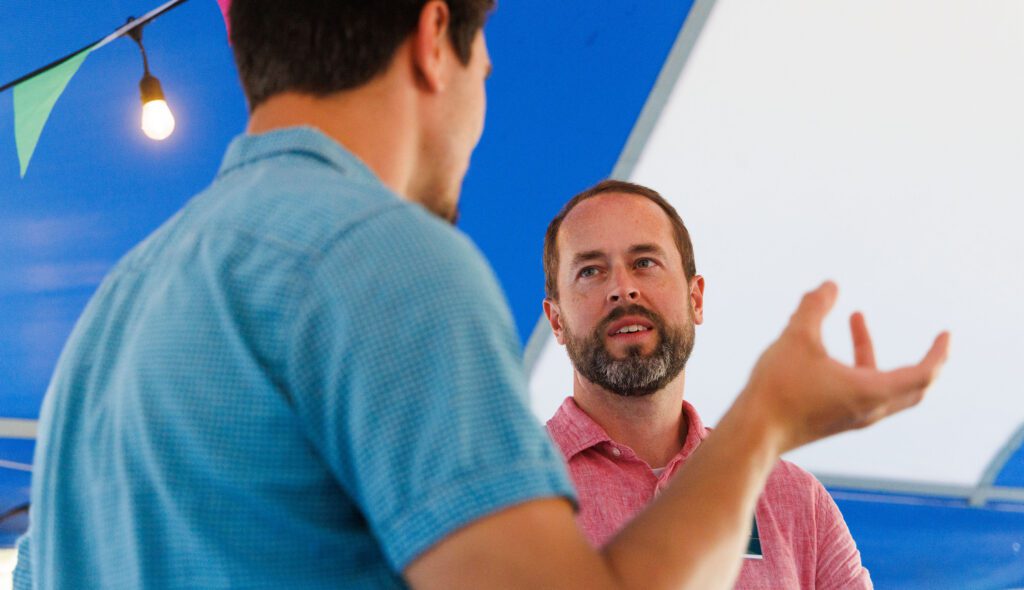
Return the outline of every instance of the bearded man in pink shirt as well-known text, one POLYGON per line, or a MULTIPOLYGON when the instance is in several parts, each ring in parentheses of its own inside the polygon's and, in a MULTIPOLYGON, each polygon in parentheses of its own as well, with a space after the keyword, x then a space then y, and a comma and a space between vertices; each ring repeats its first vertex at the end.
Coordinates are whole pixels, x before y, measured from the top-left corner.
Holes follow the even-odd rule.
MULTIPOLYGON (((548 227, 544 251, 546 282, 545 312, 558 343, 565 345, 575 370, 573 392, 548 423, 549 432, 566 459, 579 495, 578 524, 591 543, 601 547, 658 494, 709 433, 692 405, 684 401, 685 366, 694 343, 694 326, 703 322, 704 277, 697 275, 689 233, 674 208, 652 189, 620 181, 605 181, 571 199, 548 227)), ((749 589, 830 588, 871 588, 871 580, 839 510, 825 489, 810 473, 781 459, 773 470, 757 505, 751 543, 735 588, 749 589)), ((860 313, 850 318, 853 331, 866 330, 860 313)))

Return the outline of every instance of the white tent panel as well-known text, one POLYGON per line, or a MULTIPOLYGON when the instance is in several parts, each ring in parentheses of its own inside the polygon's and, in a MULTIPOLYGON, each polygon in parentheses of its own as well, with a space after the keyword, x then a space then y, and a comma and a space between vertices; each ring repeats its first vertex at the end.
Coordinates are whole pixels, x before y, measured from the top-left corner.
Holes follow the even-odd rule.
MULTIPOLYGON (((825 326, 825 339, 834 356, 852 358, 846 319, 853 310, 865 311, 883 368, 915 362, 942 328, 953 331, 952 359, 924 405, 871 429, 834 438, 793 453, 791 459, 817 473, 859 478, 880 478, 939 485, 975 485, 991 459, 1024 420, 1017 368, 1024 359, 1024 273, 1019 272, 1024 260, 1024 107, 1024 4, 1018 1, 844 0, 823 3, 806 0, 719 0, 681 79, 677 83, 630 179, 660 190, 679 209, 694 238, 698 271, 707 278, 705 319, 688 370, 686 396, 713 425, 742 387, 760 351, 776 336, 804 291, 831 277, 841 285, 840 300, 825 326)), ((533 370, 531 385, 536 413, 546 419, 571 388, 571 370, 562 348, 549 338, 533 370)))

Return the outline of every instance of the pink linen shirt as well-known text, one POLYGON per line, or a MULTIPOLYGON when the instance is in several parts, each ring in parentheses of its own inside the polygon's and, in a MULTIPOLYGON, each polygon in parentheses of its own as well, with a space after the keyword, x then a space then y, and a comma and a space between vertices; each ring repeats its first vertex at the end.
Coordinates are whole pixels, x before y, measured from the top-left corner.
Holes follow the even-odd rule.
MULTIPOLYGON (((745 559, 735 588, 747 590, 813 588, 838 589, 873 588, 868 571, 862 566, 859 553, 840 512, 829 494, 811 474, 781 459, 770 475, 756 508, 756 519, 764 559, 745 559)), ((579 510, 576 521, 592 545, 601 546, 607 542, 668 484, 671 477, 709 434, 692 405, 683 401, 683 412, 689 426, 682 449, 666 466, 660 477, 628 447, 611 440, 604 430, 576 405, 571 397, 566 399, 547 425, 550 434, 564 455, 578 492, 579 510)))

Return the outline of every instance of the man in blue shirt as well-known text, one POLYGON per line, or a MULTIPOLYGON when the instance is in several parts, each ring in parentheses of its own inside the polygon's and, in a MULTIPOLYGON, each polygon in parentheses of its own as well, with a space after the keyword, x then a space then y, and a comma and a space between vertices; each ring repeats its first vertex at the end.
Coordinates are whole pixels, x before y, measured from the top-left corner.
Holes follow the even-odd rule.
POLYGON ((215 182, 124 258, 99 287, 67 343, 46 396, 40 421, 30 532, 19 544, 18 588, 144 588, 569 587, 594 588, 727 587, 735 577, 756 497, 779 453, 817 438, 872 421, 917 401, 946 355, 943 337, 922 364, 889 375, 875 371, 866 332, 854 332, 859 367, 843 367, 826 356, 817 330, 836 293, 830 283, 807 295, 786 331, 762 359, 736 405, 667 492, 600 554, 589 548, 572 523, 573 493, 559 455, 528 411, 512 322, 492 273, 470 241, 444 221, 455 216, 459 188, 484 122, 484 80, 491 68, 482 31, 490 0, 412 0, 400 2, 236 0, 230 14, 233 46, 251 112, 247 134, 231 143, 215 182))

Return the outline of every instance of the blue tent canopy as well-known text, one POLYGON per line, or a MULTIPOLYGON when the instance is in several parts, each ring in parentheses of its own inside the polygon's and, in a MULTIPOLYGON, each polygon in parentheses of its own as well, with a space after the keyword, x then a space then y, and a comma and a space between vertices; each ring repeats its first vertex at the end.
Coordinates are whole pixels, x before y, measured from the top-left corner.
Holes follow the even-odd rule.
MULTIPOLYGON (((20 181, 13 139, 0 142, 0 419, 35 419, 60 348, 102 276, 121 256, 212 180, 227 142, 245 128, 245 109, 217 5, 210 0, 187 3, 146 28, 145 39, 151 68, 161 81, 179 123, 174 136, 162 143, 149 142, 138 130, 140 59, 133 43, 121 40, 90 56, 55 107, 26 177, 20 181)), ((545 226, 568 196, 609 175, 627 176, 712 7, 714 1, 524 2, 502 3, 486 29, 495 72, 488 84, 488 125, 464 186, 460 226, 477 242, 495 268, 508 297, 524 345, 529 343, 539 316, 543 290, 541 251, 545 226)), ((942 494, 835 483, 831 487, 879 588, 1001 588, 1024 585, 1024 493, 1024 452, 1019 439, 1010 442, 989 483, 995 494, 972 499, 965 494, 942 494)), ((0 81, 10 80, 122 24, 129 14, 139 15, 154 7, 142 0, 120 0, 83 8, 71 2, 1 6, 0 81)), ((0 515, 0 547, 10 546, 28 523, 22 507, 28 502, 33 441, 4 434, 0 420, 0 515)), ((12 98, 0 95, 0 131, 13 138, 12 98)))

